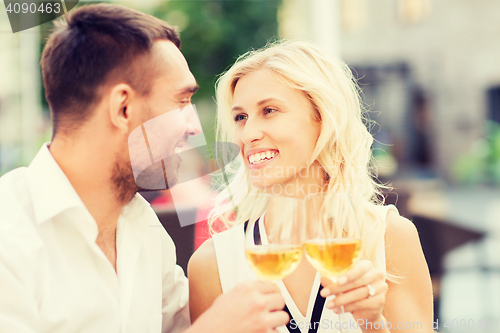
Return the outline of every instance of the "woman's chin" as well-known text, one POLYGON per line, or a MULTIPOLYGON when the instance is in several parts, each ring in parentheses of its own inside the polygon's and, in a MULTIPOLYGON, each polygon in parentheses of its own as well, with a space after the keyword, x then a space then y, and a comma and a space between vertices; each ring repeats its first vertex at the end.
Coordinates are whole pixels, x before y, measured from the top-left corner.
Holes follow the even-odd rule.
POLYGON ((266 190, 270 189, 275 186, 279 186, 279 183, 273 181, 267 178, 265 179, 251 179, 250 182, 251 186, 260 190, 266 190))

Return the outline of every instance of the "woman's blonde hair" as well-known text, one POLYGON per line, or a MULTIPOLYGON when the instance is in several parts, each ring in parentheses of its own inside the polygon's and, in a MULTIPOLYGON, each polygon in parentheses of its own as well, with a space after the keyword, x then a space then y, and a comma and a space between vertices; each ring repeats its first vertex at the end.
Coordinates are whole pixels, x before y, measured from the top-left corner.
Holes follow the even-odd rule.
MULTIPOLYGON (((325 192, 326 198, 325 208, 332 207, 331 216, 335 217, 335 228, 336 236, 361 238, 362 244, 360 257, 371 260, 377 268, 386 268, 381 256, 377 249, 383 241, 386 228, 385 216, 380 215, 380 185, 375 182, 370 172, 371 147, 373 139, 364 122, 368 121, 364 114, 357 84, 348 66, 338 59, 334 59, 314 45, 303 41, 274 42, 259 50, 250 51, 239 57, 235 64, 219 78, 216 88, 217 114, 217 142, 234 142, 233 136, 235 123, 231 115, 232 101, 236 84, 241 77, 261 69, 267 69, 277 74, 277 78, 286 85, 304 93, 312 104, 321 123, 321 129, 311 161, 317 160, 328 175, 325 192), (355 209, 357 218, 353 219, 350 215, 352 204, 355 209), (349 193, 342 197, 341 193, 349 193)), ((244 163, 232 163, 225 166, 225 175, 229 175, 229 186, 223 186, 215 199, 215 208, 210 212, 209 225, 211 229, 216 220, 221 221, 228 227, 243 223, 253 216, 260 216, 266 210, 267 198, 264 191, 250 186, 249 174, 244 163)), ((226 156, 217 156, 224 161, 226 156)), ((224 150, 216 153, 224 155, 224 150)))

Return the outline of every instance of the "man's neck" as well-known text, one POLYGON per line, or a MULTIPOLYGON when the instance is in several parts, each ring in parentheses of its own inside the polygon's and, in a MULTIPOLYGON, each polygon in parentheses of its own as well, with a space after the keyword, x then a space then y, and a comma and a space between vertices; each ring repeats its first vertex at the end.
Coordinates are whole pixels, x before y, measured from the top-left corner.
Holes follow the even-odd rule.
POLYGON ((124 204, 118 200, 111 181, 111 174, 114 161, 112 152, 106 150, 101 143, 90 140, 84 142, 76 140, 72 140, 55 137, 49 148, 52 155, 95 220, 97 224, 99 232, 116 230, 117 221, 124 204))

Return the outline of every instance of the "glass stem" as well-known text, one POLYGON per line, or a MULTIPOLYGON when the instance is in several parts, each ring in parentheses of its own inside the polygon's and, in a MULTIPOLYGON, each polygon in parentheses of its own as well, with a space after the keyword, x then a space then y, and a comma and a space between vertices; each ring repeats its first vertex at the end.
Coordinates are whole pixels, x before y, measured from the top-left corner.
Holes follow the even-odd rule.
MULTIPOLYGON (((341 312, 339 314, 340 328, 340 332, 343 333, 348 333, 348 330, 345 330, 343 327, 343 325, 345 318, 344 306, 342 304, 341 306, 341 312)), ((349 326, 348 324, 347 326, 349 326)))

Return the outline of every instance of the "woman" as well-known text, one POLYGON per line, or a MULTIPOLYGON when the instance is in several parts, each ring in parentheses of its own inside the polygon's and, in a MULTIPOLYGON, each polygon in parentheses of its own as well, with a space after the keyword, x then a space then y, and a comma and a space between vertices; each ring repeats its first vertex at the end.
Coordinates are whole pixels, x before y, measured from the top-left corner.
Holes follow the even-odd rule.
POLYGON ((407 332, 432 332, 430 323, 433 316, 431 282, 416 230, 412 223, 398 214, 394 206, 383 206, 376 200, 380 186, 375 183, 369 173, 370 149, 373 139, 364 124, 358 89, 349 69, 345 64, 331 58, 315 46, 305 42, 284 42, 245 54, 220 78, 217 88, 218 116, 218 140, 224 142, 235 142, 240 148, 244 162, 236 167, 229 187, 223 190, 217 198, 211 221, 223 221, 230 229, 216 235, 201 246, 191 259, 188 270, 190 285, 190 308, 193 321, 210 306, 216 297, 241 282, 254 278, 246 265, 242 238, 244 222, 255 212, 265 213, 266 193, 278 193, 299 197, 321 192, 332 198, 337 193, 348 192, 354 200, 359 223, 339 215, 338 233, 356 233, 362 240, 361 260, 335 283, 325 278, 320 279, 324 288, 318 296, 320 276, 304 258, 296 270, 281 282, 281 289, 292 318, 287 328, 279 328, 283 332, 316 326, 311 332, 332 332, 334 318, 331 309, 338 313, 342 304, 351 321, 357 320, 358 326, 350 332, 396 332, 401 329, 407 332), (319 309, 319 325, 311 323, 313 306, 318 300, 331 295, 337 296, 319 309), (237 205, 236 211, 230 210, 233 197, 243 194, 245 199, 237 205))

